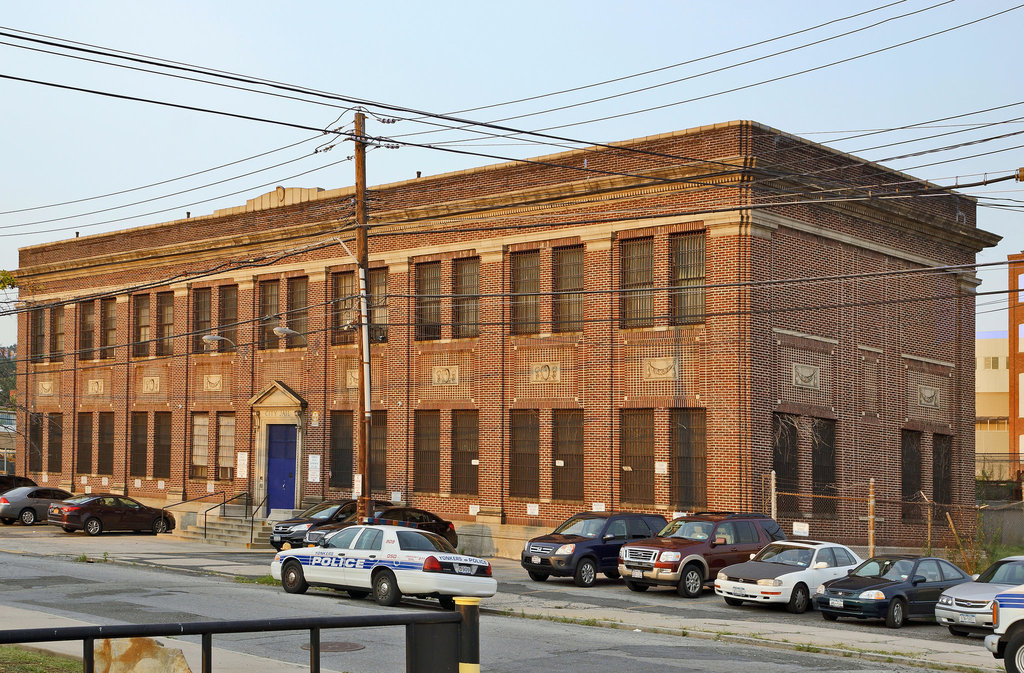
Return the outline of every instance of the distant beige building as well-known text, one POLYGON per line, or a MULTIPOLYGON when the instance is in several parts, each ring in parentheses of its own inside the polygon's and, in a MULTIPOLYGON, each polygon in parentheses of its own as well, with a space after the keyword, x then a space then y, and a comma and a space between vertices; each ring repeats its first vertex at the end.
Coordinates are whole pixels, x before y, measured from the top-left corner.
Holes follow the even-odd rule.
POLYGON ((976 366, 975 378, 976 416, 975 436, 976 448, 976 476, 997 480, 1014 479, 1019 468, 1016 452, 1011 453, 1009 426, 1009 386, 1008 351, 1009 345, 1008 333, 1003 331, 977 332, 975 344, 976 366))

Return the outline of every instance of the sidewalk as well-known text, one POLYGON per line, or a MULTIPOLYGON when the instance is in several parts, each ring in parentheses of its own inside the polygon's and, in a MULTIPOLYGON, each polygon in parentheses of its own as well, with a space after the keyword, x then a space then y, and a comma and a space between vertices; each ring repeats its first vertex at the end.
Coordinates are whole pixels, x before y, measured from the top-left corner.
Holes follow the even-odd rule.
MULTIPOLYGON (((630 608, 606 608, 578 601, 580 589, 551 582, 536 586, 538 590, 516 593, 501 590, 503 581, 521 583, 522 570, 516 560, 497 558, 491 560, 500 593, 481 604, 484 613, 557 621, 570 621, 588 625, 674 634, 788 649, 797 649, 930 668, 969 671, 1004 671, 1002 664, 986 651, 980 639, 935 640, 911 637, 879 625, 845 628, 815 626, 812 615, 798 623, 685 618, 686 601, 680 603, 679 615, 654 612, 650 597, 626 591, 621 597, 630 601, 630 608)), ((39 553, 39 539, 19 527, 5 527, 0 542, 0 552, 78 559, 83 554, 93 561, 153 566, 185 572, 252 578, 267 576, 274 549, 254 550, 216 546, 177 539, 171 536, 118 536, 47 538, 46 553, 39 553)), ((30 611, 0 610, 0 628, 29 628, 37 625, 54 626, 73 625, 77 622, 30 611)), ((261 669, 253 665, 266 659, 215 649, 216 670, 243 673, 261 669)), ((183 649, 194 671, 201 670, 199 645, 170 639, 171 646, 183 649)), ((51 647, 68 645, 70 654, 80 657, 79 644, 55 644, 51 647)), ((309 669, 278 663, 280 671, 300 671, 309 669)))

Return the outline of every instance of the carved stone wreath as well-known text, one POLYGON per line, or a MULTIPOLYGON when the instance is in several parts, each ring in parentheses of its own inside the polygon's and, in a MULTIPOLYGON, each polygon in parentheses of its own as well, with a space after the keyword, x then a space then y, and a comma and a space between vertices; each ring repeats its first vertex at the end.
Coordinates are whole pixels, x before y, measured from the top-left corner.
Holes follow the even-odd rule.
POLYGON ((922 407, 937 409, 941 408, 940 397, 940 392, 938 388, 930 386, 918 385, 918 405, 922 407))
POLYGON ((792 368, 792 385, 796 387, 818 390, 820 387, 820 367, 801 363, 793 363, 792 368))

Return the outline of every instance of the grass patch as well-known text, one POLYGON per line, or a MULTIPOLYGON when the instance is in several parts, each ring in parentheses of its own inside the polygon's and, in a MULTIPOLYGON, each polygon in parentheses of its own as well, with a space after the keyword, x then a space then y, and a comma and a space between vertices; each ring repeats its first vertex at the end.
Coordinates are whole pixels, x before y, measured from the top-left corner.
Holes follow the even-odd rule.
POLYGON ((81 673, 83 662, 65 657, 28 650, 15 646, 0 646, 0 673, 81 673))
POLYGON ((279 581, 274 579, 270 574, 267 574, 262 576, 254 577, 235 575, 233 578, 233 582, 238 583, 245 583, 276 586, 281 583, 279 581))
POLYGON ((85 563, 90 562, 90 560, 86 554, 84 552, 74 559, 75 562, 85 563))
POLYGON ((820 653, 822 648, 807 644, 797 644, 794 649, 798 651, 808 652, 813 653, 820 653))

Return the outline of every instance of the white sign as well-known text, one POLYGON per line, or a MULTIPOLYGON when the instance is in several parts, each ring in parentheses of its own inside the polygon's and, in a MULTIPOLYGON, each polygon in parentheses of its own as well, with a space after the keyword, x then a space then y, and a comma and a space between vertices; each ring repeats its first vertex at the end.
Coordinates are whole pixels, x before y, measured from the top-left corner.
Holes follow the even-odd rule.
POLYGON ((311 427, 319 427, 320 416, 318 411, 313 411, 311 415, 311 427))
POLYGON ((391 499, 393 502, 397 502, 402 501, 402 492, 392 492, 391 495, 391 499))
POLYGON ((101 482, 104 487, 108 487, 109 483, 108 477, 102 477, 101 482))
POLYGON ((215 487, 213 482, 209 481, 207 483, 207 489, 208 493, 213 493, 215 487))
POLYGON ((247 479, 248 456, 248 452, 238 452, 236 455, 236 478, 243 479, 247 479))
POLYGON ((163 480, 159 480, 158 483, 158 490, 164 490, 165 488, 165 481, 163 480))
POLYGON ((601 512, 605 511, 605 503, 601 502, 594 502, 592 505, 592 511, 601 512))
POLYGON ((358 473, 353 474, 353 478, 352 497, 357 498, 362 495, 362 475, 358 473))
POLYGON ((654 466, 655 474, 662 475, 668 474, 668 461, 655 461, 654 466))
POLYGON ((539 516, 539 505, 535 503, 530 503, 526 505, 526 511, 528 516, 539 516))
POLYGON ((141 488, 141 479, 135 479, 134 482, 134 487, 137 488, 141 488))
POLYGON ((468 511, 469 515, 474 516, 478 515, 481 507, 477 504, 472 504, 468 506, 468 511))
POLYGON ((793 522, 793 536, 801 536, 805 537, 809 536, 809 524, 806 522, 793 522))
POLYGON ((309 454, 308 459, 307 481, 310 483, 316 483, 320 482, 321 462, 321 456, 318 454, 309 454))

